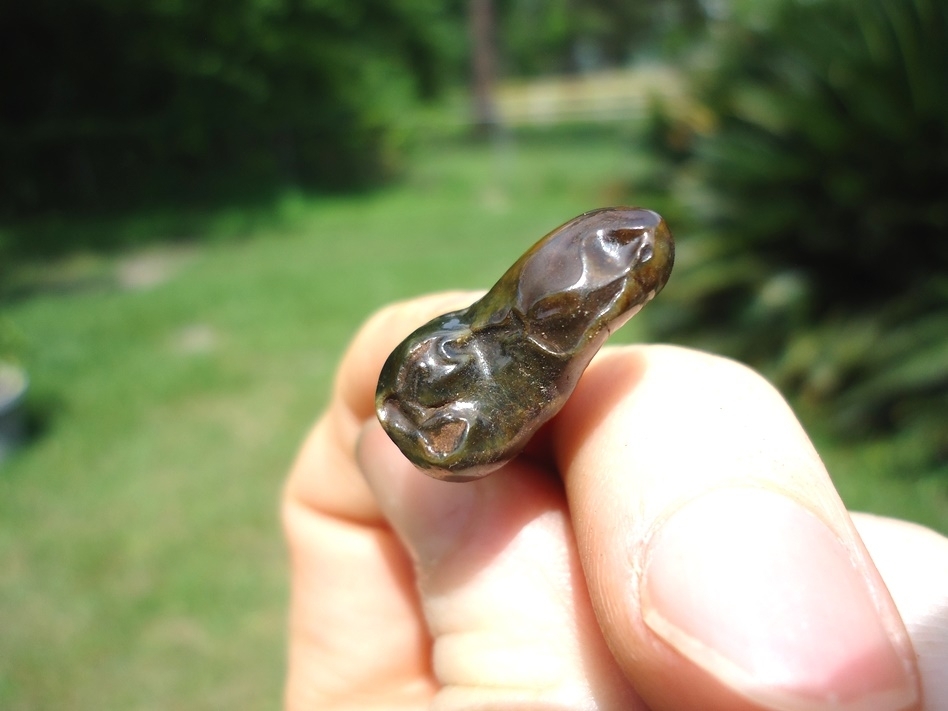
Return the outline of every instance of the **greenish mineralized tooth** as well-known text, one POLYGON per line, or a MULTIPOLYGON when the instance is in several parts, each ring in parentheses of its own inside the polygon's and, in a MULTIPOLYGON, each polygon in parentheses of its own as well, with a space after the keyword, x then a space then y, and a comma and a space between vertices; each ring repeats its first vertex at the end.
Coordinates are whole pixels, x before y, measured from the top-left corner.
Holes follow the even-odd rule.
POLYGON ((610 335, 664 287, 674 262, 674 240, 661 216, 643 208, 615 207, 586 212, 549 233, 526 252, 481 299, 465 309, 441 315, 413 332, 390 354, 381 372, 376 395, 376 412, 385 430, 409 460, 437 479, 464 481, 484 477, 517 455, 540 426, 560 411, 591 359, 610 335))

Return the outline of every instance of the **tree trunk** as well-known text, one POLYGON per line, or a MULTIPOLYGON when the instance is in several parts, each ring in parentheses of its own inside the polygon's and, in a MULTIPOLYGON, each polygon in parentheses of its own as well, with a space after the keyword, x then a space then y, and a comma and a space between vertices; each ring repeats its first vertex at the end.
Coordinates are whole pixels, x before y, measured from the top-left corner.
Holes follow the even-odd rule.
POLYGON ((473 115, 475 131, 481 135, 488 135, 492 133, 498 122, 494 96, 495 69, 496 65, 494 37, 494 14, 491 0, 469 0, 468 11, 468 21, 472 50, 473 106, 473 115))

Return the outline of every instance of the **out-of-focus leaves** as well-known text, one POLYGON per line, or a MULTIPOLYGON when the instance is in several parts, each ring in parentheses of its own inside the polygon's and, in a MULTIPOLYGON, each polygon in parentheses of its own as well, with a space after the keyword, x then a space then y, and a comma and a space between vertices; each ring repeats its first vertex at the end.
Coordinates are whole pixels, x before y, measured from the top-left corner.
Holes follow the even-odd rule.
POLYGON ((678 309, 668 333, 754 362, 787 390, 831 413, 842 430, 866 434, 908 428, 926 431, 929 455, 948 458, 948 180, 948 4, 934 0, 772 0, 762 4, 734 3, 732 18, 712 29, 712 46, 701 53, 702 64, 693 71, 696 95, 715 120, 695 126, 686 114, 662 113, 653 130, 659 145, 669 135, 677 139, 660 150, 674 168, 669 174, 676 198, 692 221, 707 232, 704 261, 678 270, 678 309))
POLYGON ((390 170, 391 150, 403 112, 414 96, 434 92, 456 53, 458 27, 448 12, 455 4, 426 0, 195 0, 143 0, 134 4, 112 0, 39 0, 33 3, 5 3, 0 10, 0 152, 0 216, 141 203, 142 199, 191 198, 210 195, 229 182, 262 185, 291 182, 338 190, 373 182, 390 170))

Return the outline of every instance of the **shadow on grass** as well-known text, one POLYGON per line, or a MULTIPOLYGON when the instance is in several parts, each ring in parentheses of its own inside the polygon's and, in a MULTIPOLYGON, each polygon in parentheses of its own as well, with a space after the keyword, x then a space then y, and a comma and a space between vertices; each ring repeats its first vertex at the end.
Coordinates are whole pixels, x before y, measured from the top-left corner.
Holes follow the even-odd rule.
MULTIPOLYGON (((178 198, 152 201, 148 205, 107 210, 97 209, 57 212, 0 223, 0 306, 41 293, 67 294, 106 290, 115 286, 115 274, 97 266, 81 255, 112 256, 119 252, 157 246, 185 249, 198 242, 216 242, 242 239, 262 230, 277 228, 292 221, 293 207, 301 202, 336 197, 338 193, 309 191, 287 185, 248 185, 205 199, 178 198), (59 263, 55 271, 47 268, 54 262, 59 263)), ((371 193, 371 188, 365 189, 346 194, 358 195, 371 193)))
POLYGON ((23 398, 11 403, 7 403, 0 412, 0 463, 28 449, 31 445, 44 437, 50 429, 57 412, 61 412, 64 405, 61 399, 48 395, 37 395, 29 389, 23 398))

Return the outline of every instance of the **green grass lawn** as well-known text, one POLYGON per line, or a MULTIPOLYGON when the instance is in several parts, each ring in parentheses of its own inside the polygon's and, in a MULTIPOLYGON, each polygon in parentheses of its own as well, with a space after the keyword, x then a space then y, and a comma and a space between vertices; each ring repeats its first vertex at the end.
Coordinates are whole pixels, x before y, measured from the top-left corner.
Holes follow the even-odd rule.
MULTIPOLYGON (((267 208, 231 208, 200 217, 201 234, 168 233, 174 241, 111 255, 88 253, 17 269, 4 310, 23 333, 32 381, 31 405, 43 424, 34 442, 0 467, 0 709, 259 709, 279 706, 283 670, 286 562, 276 514, 280 485, 298 443, 325 402, 335 362, 358 324, 374 309, 392 300, 439 289, 487 287, 533 240, 584 209, 635 200, 622 189, 646 168, 629 143, 612 134, 588 135, 556 141, 538 135, 492 147, 452 144, 418 150, 402 183, 358 197, 318 198, 289 193, 267 208)), ((840 446, 818 439, 849 504, 919 520, 948 532, 948 501, 943 480, 910 475, 911 461, 886 445, 840 446)), ((624 339, 648 337, 647 312, 627 327, 624 339)), ((117 220, 101 229, 134 231, 140 222, 117 220)))

